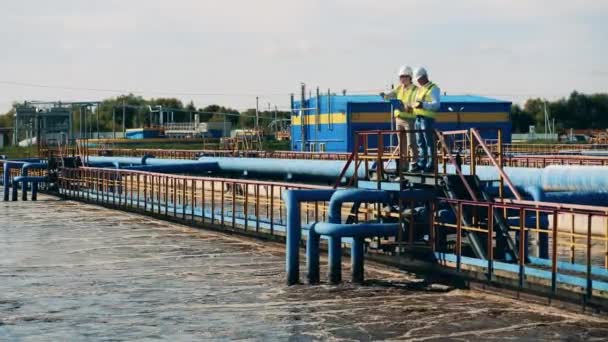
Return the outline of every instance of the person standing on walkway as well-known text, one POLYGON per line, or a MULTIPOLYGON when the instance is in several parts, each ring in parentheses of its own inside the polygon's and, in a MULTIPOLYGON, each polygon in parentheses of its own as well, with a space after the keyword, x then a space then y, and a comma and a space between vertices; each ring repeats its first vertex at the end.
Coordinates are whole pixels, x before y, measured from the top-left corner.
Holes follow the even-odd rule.
POLYGON ((416 166, 413 171, 434 172, 434 165, 436 150, 434 135, 435 135, 434 126, 437 113, 440 108, 440 88, 428 79, 426 68, 420 67, 414 71, 414 79, 418 86, 413 105, 413 113, 415 117, 416 142, 417 140, 419 158, 416 166))
POLYGON ((402 66, 399 70, 398 74, 399 80, 399 85, 388 94, 380 94, 385 100, 392 99, 396 99, 400 101, 400 106, 394 109, 393 113, 396 123, 396 129, 406 133, 401 133, 398 137, 398 146, 401 146, 400 136, 405 134, 405 140, 404 149, 400 152, 401 156, 401 160, 406 160, 408 148, 410 151, 410 168, 415 167, 418 156, 418 150, 414 145, 416 140, 414 128, 414 121, 415 117, 413 113, 413 105, 417 87, 413 84, 412 79, 413 74, 411 66, 402 66))

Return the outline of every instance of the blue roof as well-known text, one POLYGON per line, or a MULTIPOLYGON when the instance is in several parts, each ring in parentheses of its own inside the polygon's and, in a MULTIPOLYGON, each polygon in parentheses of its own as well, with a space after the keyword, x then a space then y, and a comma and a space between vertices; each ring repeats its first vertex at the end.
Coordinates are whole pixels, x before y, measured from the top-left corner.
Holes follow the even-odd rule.
MULTIPOLYGON (((511 104, 511 101, 502 100, 486 97, 474 95, 441 95, 441 103, 490 103, 511 104)), ((379 95, 332 95, 332 100, 338 103, 346 103, 350 102, 359 103, 364 103, 385 102, 379 95)), ((320 95, 321 101, 328 95, 320 95)), ((317 97, 313 97, 309 100, 315 101, 317 97)), ((294 102, 299 105, 299 100, 294 102)))
POLYGON ((474 95, 441 95, 441 102, 458 103, 511 103, 511 101, 500 100, 491 98, 474 95))

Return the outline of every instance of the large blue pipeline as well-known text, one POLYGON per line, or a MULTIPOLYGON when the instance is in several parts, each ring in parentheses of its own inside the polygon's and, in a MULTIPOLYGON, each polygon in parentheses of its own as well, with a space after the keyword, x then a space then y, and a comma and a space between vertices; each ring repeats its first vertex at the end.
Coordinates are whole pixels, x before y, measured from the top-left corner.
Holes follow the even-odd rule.
MULTIPOLYGON (((183 172, 199 172, 201 165, 205 165, 205 171, 215 171, 229 173, 238 173, 248 175, 262 175, 270 177, 293 178, 313 178, 334 181, 340 174, 345 165, 345 161, 309 160, 294 159, 252 158, 212 157, 202 157, 197 160, 183 160, 150 158, 146 159, 129 157, 88 157, 88 165, 104 167, 116 163, 120 164, 121 168, 126 168, 146 165, 155 166, 166 166, 189 165, 181 167, 183 172)), ((353 177, 355 168, 351 164, 344 177, 353 177)), ((365 177, 365 170, 359 167, 358 177, 365 177)))
MULTIPOLYGON (((335 180, 340 174, 345 165, 345 161, 281 159, 240 158, 224 157, 203 157, 198 160, 185 160, 121 157, 89 157, 89 165, 95 166, 120 165, 125 168, 163 172, 191 172, 212 171, 287 178, 297 177, 327 180, 335 180)), ((552 165, 543 169, 518 167, 505 167, 504 170, 514 185, 519 188, 539 187, 542 196, 548 201, 567 203, 608 205, 608 166, 568 166, 552 165)), ((494 181, 499 179, 499 172, 494 166, 476 166, 476 175, 483 181, 494 181)), ((351 178, 355 172, 352 164, 344 175, 351 178)), ((365 177, 365 169, 360 167, 357 171, 358 177, 365 177)), ((466 174, 470 173, 470 166, 464 165, 461 170, 466 174)), ((455 173, 455 167, 448 164, 447 169, 448 173, 455 173)))

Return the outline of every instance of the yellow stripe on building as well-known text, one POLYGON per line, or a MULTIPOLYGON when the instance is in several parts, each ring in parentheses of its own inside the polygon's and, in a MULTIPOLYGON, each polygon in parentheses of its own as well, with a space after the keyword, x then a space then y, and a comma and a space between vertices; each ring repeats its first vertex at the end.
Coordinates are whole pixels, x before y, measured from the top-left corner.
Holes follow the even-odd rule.
MULTIPOLYGON (((481 123, 504 122, 509 121, 509 113, 505 112, 464 112, 460 114, 460 123, 481 123)), ((391 115, 389 112, 353 112, 351 115, 351 123, 390 123, 391 115)), ((315 125, 318 116, 320 124, 345 124, 347 121, 346 113, 336 113, 315 115, 313 114, 304 116, 304 125, 315 125)), ((442 112, 437 114, 436 121, 439 123, 453 123, 458 122, 458 113, 448 112, 442 112)), ((296 126, 301 125, 301 116, 291 116, 292 125, 296 126)))
MULTIPOLYGON (((318 115, 320 124, 346 124, 346 113, 337 112, 339 113, 321 114, 317 115, 313 114, 308 115, 304 115, 304 125, 312 125, 316 124, 316 120, 318 115)), ((297 115, 293 115, 291 118, 292 125, 301 125, 301 116, 297 115)))

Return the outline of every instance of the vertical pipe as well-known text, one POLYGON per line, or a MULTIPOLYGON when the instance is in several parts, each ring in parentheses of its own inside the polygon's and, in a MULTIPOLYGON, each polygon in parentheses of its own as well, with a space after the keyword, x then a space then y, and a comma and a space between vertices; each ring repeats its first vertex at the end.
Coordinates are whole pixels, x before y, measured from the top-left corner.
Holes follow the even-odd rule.
POLYGON ((9 201, 10 177, 10 170, 13 164, 9 162, 5 162, 3 166, 3 189, 4 201, 9 201))
POLYGON ((312 285, 318 284, 320 280, 320 259, 319 246, 320 236, 314 232, 314 223, 310 228, 308 232, 306 254, 308 274, 307 273, 308 283, 312 285))
POLYGON ((337 284, 341 282, 341 253, 342 255, 341 238, 337 237, 330 236, 328 240, 328 250, 329 268, 329 272, 328 276, 330 284, 337 284))
POLYGON ((287 285, 293 285, 299 282, 299 246, 301 238, 301 231, 300 227, 301 223, 301 217, 300 204, 294 192, 289 190, 284 193, 284 199, 287 210, 286 235, 287 233, 286 242, 286 261, 287 285))
POLYGON ((352 278, 352 282, 360 284, 364 282, 364 242, 363 238, 355 237, 351 246, 351 258, 352 278))
POLYGON ((37 201, 37 200, 38 182, 34 181, 33 183, 32 181, 32 189, 31 200, 33 201, 37 201))

